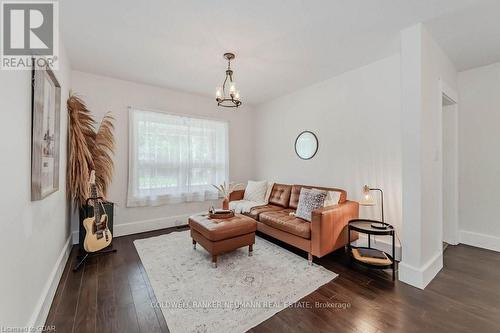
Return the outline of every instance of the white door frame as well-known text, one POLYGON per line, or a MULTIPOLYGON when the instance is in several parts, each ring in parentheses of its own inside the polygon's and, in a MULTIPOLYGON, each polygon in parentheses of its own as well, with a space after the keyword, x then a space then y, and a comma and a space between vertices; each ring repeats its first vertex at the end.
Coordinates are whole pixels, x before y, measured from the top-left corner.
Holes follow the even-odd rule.
POLYGON ((456 166, 456 174, 454 177, 454 186, 456 190, 453 194, 454 210, 455 210, 454 214, 456 218, 448 226, 450 231, 446 238, 447 242, 452 245, 457 245, 459 242, 458 232, 459 228, 458 213, 459 202, 458 201, 458 167, 459 169, 458 160, 458 96, 457 92, 453 89, 441 79, 439 81, 439 104, 441 124, 440 123, 441 141, 440 140, 441 148, 441 157, 440 161, 441 175, 441 191, 440 195, 441 205, 441 226, 440 230, 441 234, 440 241, 444 240, 443 234, 444 224, 443 214, 444 210, 443 199, 444 189, 442 185, 443 184, 444 170, 444 150, 442 145, 443 141, 443 114, 444 110, 442 101, 443 95, 454 103, 454 109, 452 112, 456 112, 456 134, 455 141, 457 144, 457 151, 454 162, 456 166))

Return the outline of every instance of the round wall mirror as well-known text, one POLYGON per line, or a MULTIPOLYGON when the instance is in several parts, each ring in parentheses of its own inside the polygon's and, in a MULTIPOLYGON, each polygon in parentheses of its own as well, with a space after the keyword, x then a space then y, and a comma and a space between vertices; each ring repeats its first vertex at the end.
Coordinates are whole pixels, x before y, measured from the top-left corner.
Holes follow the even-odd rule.
POLYGON ((317 138, 315 134, 309 131, 304 131, 298 135, 295 141, 295 151, 299 158, 306 160, 310 159, 314 157, 318 149, 318 142, 317 138))

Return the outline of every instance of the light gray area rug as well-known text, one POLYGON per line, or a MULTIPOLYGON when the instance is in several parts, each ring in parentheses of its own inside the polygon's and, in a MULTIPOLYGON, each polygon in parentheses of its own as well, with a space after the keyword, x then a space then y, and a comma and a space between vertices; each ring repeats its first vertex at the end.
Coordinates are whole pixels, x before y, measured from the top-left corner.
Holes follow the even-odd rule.
POLYGON ((219 256, 217 269, 212 267, 210 255, 198 243, 196 251, 192 246, 189 231, 184 231, 133 241, 148 275, 158 303, 151 306, 160 306, 171 333, 183 332, 245 332, 335 278, 338 275, 318 265, 308 265, 307 260, 257 236, 253 256, 249 257, 247 247, 219 256))

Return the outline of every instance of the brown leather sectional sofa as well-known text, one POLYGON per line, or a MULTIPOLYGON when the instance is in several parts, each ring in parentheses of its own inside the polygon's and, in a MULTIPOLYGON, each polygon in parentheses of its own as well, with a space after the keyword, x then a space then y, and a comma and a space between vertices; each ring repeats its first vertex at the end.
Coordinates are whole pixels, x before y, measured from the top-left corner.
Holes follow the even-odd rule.
MULTIPOLYGON (((359 203, 352 201, 348 201, 346 191, 341 189, 299 185, 274 184, 269 200, 269 204, 253 208, 247 215, 257 220, 257 230, 268 235, 308 252, 308 259, 311 264, 314 256, 322 257, 346 245, 347 241, 347 224, 350 219, 359 218, 359 203), (312 221, 310 222, 288 215, 297 209, 301 187, 320 189, 330 191, 340 192, 339 204, 318 209, 312 212, 312 221)), ((230 201, 243 199, 244 190, 231 192, 230 201)), ((351 235, 352 240, 357 239, 357 235, 351 235)))

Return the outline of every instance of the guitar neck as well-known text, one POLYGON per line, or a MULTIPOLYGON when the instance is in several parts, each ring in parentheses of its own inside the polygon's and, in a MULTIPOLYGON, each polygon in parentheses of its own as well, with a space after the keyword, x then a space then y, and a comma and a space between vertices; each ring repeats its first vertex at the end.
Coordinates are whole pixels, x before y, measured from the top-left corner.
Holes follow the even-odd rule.
POLYGON ((97 192, 97 188, 95 184, 92 184, 91 187, 91 198, 94 199, 94 207, 93 205, 94 213, 94 217, 96 221, 96 223, 97 225, 100 221, 100 217, 101 213, 100 212, 97 192))

